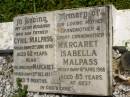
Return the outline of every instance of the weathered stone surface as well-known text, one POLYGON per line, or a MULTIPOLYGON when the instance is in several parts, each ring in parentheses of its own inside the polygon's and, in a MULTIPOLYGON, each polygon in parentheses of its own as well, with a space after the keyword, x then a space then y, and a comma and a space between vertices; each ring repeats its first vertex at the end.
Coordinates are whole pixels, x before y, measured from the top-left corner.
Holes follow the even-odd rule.
POLYGON ((102 7, 95 7, 75 9, 65 10, 50 12, 29 15, 19 16, 14 18, 14 72, 15 78, 22 78, 23 84, 28 86, 28 91, 35 91, 51 93, 77 94, 94 95, 110 95, 110 88, 109 90, 110 82, 110 73, 107 72, 112 70, 110 70, 111 60, 112 38, 112 21, 110 20, 112 17, 112 10, 111 6, 106 6, 102 7), (100 86, 100 89, 96 88, 100 86))
MULTIPOLYGON (((128 9, 124 10, 117 10, 116 15, 116 21, 114 31, 114 44, 112 45, 117 46, 125 46, 125 43, 130 41, 130 37, 129 39, 130 33, 129 34, 130 30, 130 23, 127 21, 130 21, 130 10, 128 9)), ((130 49, 130 46, 129 47, 130 49)))
POLYGON ((54 13, 49 12, 47 13, 43 13, 31 15, 20 16, 15 18, 14 21, 14 45, 14 71, 15 79, 19 77, 20 78, 22 78, 23 82, 23 83, 28 85, 28 89, 29 91, 50 92, 54 91, 54 88, 59 86, 56 85, 58 84, 53 84, 54 81, 52 76, 56 76, 54 75, 55 69, 55 59, 54 61, 55 55, 55 50, 54 46, 55 40, 54 36, 55 32, 54 17, 54 13), (49 85, 51 85, 54 87, 49 87, 49 85))
POLYGON ((5 23, 0 23, 0 50, 9 49, 13 49, 13 22, 9 22, 5 23))
POLYGON ((108 90, 108 85, 109 81, 107 73, 108 67, 108 63, 105 62, 110 59, 108 59, 108 55, 109 49, 110 44, 106 43, 109 41, 108 36, 108 25, 109 18, 108 17, 108 11, 107 7, 97 7, 93 8, 91 8, 85 9, 87 8, 82 9, 72 10, 64 10, 56 12, 56 21, 57 25, 56 40, 56 65, 58 69, 59 75, 61 82, 61 87, 65 87, 70 89, 62 90, 63 93, 74 94, 80 94, 101 95, 107 95, 108 90), (100 89, 96 88, 100 86, 100 89))

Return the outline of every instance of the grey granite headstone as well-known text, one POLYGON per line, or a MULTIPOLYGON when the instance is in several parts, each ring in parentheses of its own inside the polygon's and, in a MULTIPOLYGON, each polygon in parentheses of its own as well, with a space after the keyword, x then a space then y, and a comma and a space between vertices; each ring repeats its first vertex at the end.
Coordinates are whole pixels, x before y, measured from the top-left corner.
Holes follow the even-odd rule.
POLYGON ((28 91, 36 91, 50 93, 76 94, 89 95, 111 95, 111 64, 112 34, 112 6, 106 6, 102 7, 95 7, 74 9, 66 10, 62 10, 50 12, 41 13, 28 15, 19 16, 14 18, 14 37, 15 35, 14 44, 14 72, 15 78, 22 78, 23 84, 27 84, 29 88, 28 91))

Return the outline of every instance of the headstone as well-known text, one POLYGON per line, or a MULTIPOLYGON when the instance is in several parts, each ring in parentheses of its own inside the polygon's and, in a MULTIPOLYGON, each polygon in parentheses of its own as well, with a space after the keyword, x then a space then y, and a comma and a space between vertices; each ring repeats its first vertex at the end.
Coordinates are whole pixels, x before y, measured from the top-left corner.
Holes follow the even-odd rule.
POLYGON ((103 7, 98 7, 82 8, 66 10, 62 10, 50 12, 41 13, 28 15, 19 16, 14 18, 14 37, 15 35, 14 44, 14 72, 15 78, 22 78, 23 84, 28 84, 28 91, 34 91, 50 93, 76 94, 89 95, 111 95, 111 71, 112 35, 112 6, 105 6, 103 7))
POLYGON ((28 15, 17 17, 14 20, 14 26, 15 24, 14 31, 14 37, 15 35, 14 42, 14 70, 15 68, 14 74, 16 78, 18 78, 16 77, 22 78, 24 84, 28 84, 29 87, 27 88, 31 91, 44 91, 48 92, 48 90, 51 91, 49 88, 45 88, 45 86, 47 86, 52 83, 52 75, 54 71, 55 66, 54 65, 55 59, 54 40, 55 29, 54 22, 54 16, 53 18, 54 13, 50 12, 51 13, 42 13, 40 14, 28 15))

